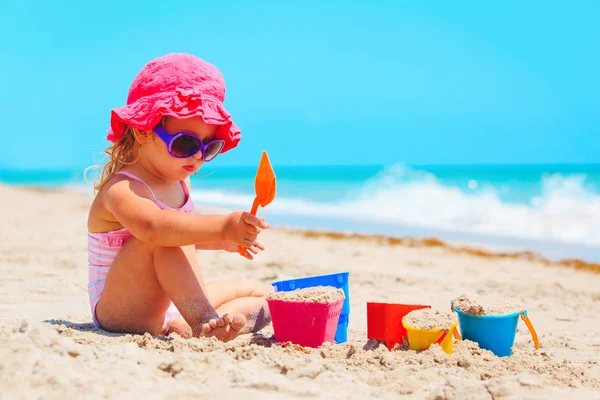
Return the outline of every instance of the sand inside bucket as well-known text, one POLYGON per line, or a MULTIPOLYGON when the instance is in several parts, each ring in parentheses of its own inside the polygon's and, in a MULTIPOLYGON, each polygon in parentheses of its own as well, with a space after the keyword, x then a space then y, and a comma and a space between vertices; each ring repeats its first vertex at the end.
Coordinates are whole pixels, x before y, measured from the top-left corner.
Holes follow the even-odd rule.
POLYGON ((431 330, 438 329, 444 331, 449 331, 452 323, 456 321, 456 316, 448 312, 443 312, 427 308, 418 310, 412 311, 404 317, 406 323, 415 328, 423 330, 431 330))
POLYGON ((507 297, 481 296, 460 296, 459 298, 455 299, 453 303, 455 307, 463 313, 475 316, 482 316, 486 315, 491 316, 497 316, 520 312, 522 308, 522 303, 518 300, 513 298, 507 297))
POLYGON ((344 290, 329 286, 316 286, 307 288, 299 289, 292 291, 285 291, 272 293, 267 298, 267 299, 299 302, 320 303, 334 303, 345 298, 344 290))

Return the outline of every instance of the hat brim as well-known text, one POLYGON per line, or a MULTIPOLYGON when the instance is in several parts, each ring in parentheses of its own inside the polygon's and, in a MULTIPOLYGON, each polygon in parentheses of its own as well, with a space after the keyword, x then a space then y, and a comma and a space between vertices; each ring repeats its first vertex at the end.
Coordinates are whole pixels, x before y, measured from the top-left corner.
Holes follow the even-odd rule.
POLYGON ((181 96, 168 102, 144 97, 135 102, 112 110, 111 115, 111 127, 108 133, 107 139, 112 142, 119 141, 127 126, 141 130, 148 131, 155 127, 165 115, 181 119, 200 117, 206 124, 218 126, 216 138, 224 140, 225 144, 220 153, 224 153, 236 147, 241 139, 241 131, 232 121, 231 117, 220 101, 202 96, 195 96, 191 95, 182 100, 181 96))

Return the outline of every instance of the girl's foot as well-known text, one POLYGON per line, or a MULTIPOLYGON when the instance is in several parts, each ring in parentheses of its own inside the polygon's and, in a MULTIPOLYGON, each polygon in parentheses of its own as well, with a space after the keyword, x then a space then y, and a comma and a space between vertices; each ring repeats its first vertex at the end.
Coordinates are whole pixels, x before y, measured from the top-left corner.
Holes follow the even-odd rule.
POLYGON ((238 313, 232 315, 226 314, 219 318, 212 319, 202 325, 202 336, 209 337, 213 336, 222 341, 226 342, 234 339, 239 335, 239 331, 246 325, 246 317, 242 314, 238 313))

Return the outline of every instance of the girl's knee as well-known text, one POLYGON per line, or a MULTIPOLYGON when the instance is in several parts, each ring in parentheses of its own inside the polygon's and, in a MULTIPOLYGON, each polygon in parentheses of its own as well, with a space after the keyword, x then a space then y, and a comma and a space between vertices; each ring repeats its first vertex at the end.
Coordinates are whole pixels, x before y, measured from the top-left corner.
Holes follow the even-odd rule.
POLYGON ((260 283, 256 282, 253 286, 253 290, 251 296, 254 297, 265 297, 274 292, 275 291, 273 286, 268 284, 260 283))
POLYGON ((183 247, 178 246, 170 247, 158 246, 149 242, 140 239, 132 235, 125 244, 131 247, 144 248, 153 251, 158 250, 162 252, 174 252, 181 251, 183 247))
POLYGON ((155 246, 150 243, 144 241, 134 236, 131 236, 124 244, 122 250, 127 248, 128 249, 133 249, 136 251, 144 250, 153 251, 155 247, 155 246))
POLYGON ((223 284, 234 290, 235 298, 246 297, 265 297, 274 292, 274 289, 272 285, 250 280, 238 280, 236 281, 223 281, 223 284))

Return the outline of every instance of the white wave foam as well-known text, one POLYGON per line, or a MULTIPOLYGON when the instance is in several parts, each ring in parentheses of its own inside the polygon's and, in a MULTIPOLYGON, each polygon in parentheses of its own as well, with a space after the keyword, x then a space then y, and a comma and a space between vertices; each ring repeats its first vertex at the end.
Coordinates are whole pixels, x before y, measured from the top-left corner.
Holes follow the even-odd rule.
MULTIPOLYGON (((558 174, 543 177, 541 195, 530 199, 530 204, 515 204, 502 202, 495 189, 487 188, 468 194, 456 188, 442 185, 431 173, 411 170, 402 166, 395 166, 387 169, 379 176, 365 183, 358 199, 341 203, 320 203, 294 198, 286 198, 279 195, 268 208, 268 214, 333 218, 360 223, 374 223, 390 225, 410 226, 465 233, 471 233, 595 246, 600 246, 600 197, 585 188, 585 176, 579 175, 562 176, 558 174)), ((238 209, 247 209, 252 203, 253 197, 222 191, 203 191, 194 193, 194 199, 200 203, 215 204, 238 209)))

